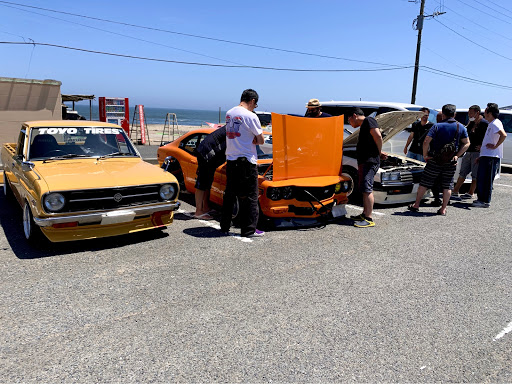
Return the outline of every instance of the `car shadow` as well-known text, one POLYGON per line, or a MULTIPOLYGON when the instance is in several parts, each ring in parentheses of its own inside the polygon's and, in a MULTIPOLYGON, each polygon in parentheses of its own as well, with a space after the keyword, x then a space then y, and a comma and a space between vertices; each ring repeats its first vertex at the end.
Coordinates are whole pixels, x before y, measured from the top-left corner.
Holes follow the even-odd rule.
POLYGON ((86 251, 99 251, 122 247, 133 244, 146 242, 161 238, 169 237, 169 234, 158 228, 129 234, 98 239, 91 239, 58 243, 53 243, 48 240, 42 235, 39 243, 34 245, 29 244, 26 240, 23 233, 22 215, 22 211, 18 204, 15 200, 6 199, 5 196, 0 196, 0 223, 10 248, 19 259, 33 259, 78 253, 86 251))

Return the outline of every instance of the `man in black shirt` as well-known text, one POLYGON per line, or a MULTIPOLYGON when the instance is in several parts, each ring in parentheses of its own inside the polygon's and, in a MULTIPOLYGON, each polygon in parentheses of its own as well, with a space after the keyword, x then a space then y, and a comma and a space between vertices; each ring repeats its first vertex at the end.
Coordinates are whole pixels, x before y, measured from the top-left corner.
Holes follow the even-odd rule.
POLYGON ((404 153, 408 158, 417 159, 415 160, 425 161, 423 157, 423 142, 426 136, 430 129, 433 125, 428 119, 430 111, 428 108, 424 107, 419 110, 425 113, 420 120, 412 124, 412 128, 406 144, 404 148, 404 153), (408 148, 412 140, 412 145, 408 150, 408 148))
POLYGON ((356 149, 358 165, 359 188, 363 195, 363 214, 351 217, 354 221, 354 226, 361 228, 376 226, 372 218, 372 214, 374 202, 373 189, 374 176, 378 171, 380 167, 380 159, 383 142, 381 132, 377 122, 373 117, 369 117, 365 118, 363 111, 359 108, 355 106, 348 114, 348 121, 353 128, 359 128, 359 135, 356 149))
POLYGON ((196 189, 195 193, 196 209, 194 217, 206 220, 211 220, 212 218, 208 213, 210 209, 208 204, 209 198, 209 192, 213 182, 215 170, 226 161, 226 125, 217 129, 205 137, 201 142, 197 148, 197 158, 198 162, 197 175, 195 187, 196 189))
POLYGON ((452 193, 451 199, 458 201, 472 198, 477 186, 478 162, 477 160, 480 154, 480 148, 488 126, 488 122, 481 115, 481 108, 477 105, 472 105, 468 111, 469 122, 466 127, 468 132, 468 136, 470 141, 470 145, 461 161, 461 166, 458 179, 452 193), (459 191, 464 182, 466 177, 471 172, 472 180, 469 191, 461 196, 459 196, 459 191))

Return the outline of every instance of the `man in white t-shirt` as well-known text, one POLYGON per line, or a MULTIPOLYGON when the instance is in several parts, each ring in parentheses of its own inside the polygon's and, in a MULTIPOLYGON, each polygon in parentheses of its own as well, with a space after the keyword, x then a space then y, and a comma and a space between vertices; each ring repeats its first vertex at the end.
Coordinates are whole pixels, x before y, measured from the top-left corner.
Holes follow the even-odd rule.
POLYGON ((238 197, 241 233, 242 237, 256 237, 263 236, 263 232, 256 229, 259 216, 258 199, 258 187, 257 154, 256 146, 265 143, 259 119, 253 111, 257 106, 259 96, 256 91, 247 88, 242 94, 239 106, 230 109, 226 114, 226 156, 227 160, 226 171, 226 188, 224 196, 220 226, 222 232, 228 233, 231 224, 233 209, 236 200, 238 197))
POLYGON ((498 105, 494 103, 488 103, 484 113, 484 117, 489 123, 480 150, 480 156, 478 160, 477 193, 478 200, 475 200, 472 205, 474 207, 488 208, 490 205, 494 179, 500 167, 500 160, 503 156, 503 148, 502 144, 507 135, 504 130, 502 122, 498 119, 499 111, 498 105))

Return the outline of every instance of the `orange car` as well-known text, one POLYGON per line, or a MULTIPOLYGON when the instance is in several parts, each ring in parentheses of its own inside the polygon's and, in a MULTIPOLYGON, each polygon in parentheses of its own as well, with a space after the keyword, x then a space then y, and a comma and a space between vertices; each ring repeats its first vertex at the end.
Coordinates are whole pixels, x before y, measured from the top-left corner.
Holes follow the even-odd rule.
MULTIPOLYGON (((264 133, 266 138, 265 144, 258 146, 259 204, 263 219, 270 219, 276 227, 311 225, 346 215, 345 205, 353 188, 351 176, 341 173, 343 142, 343 116, 328 118, 316 119, 277 114, 272 113, 272 135, 264 133)), ((189 192, 194 193, 197 167, 196 148, 206 135, 214 131, 214 128, 202 128, 191 131, 172 142, 159 148, 157 154, 159 164, 168 171, 174 174, 189 192)), ((210 199, 214 204, 222 205, 226 181, 225 164, 217 168, 210 193, 210 199)), ((239 211, 235 203, 234 219, 239 211)))

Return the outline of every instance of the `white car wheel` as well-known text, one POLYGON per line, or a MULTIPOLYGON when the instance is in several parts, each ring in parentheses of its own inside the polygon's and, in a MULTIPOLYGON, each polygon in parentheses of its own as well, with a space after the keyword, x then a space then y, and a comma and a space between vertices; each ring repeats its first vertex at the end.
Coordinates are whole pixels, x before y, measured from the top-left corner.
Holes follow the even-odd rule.
POLYGON ((23 227, 24 235, 27 241, 31 242, 38 238, 40 231, 39 227, 35 224, 28 202, 25 202, 23 209, 23 227))

